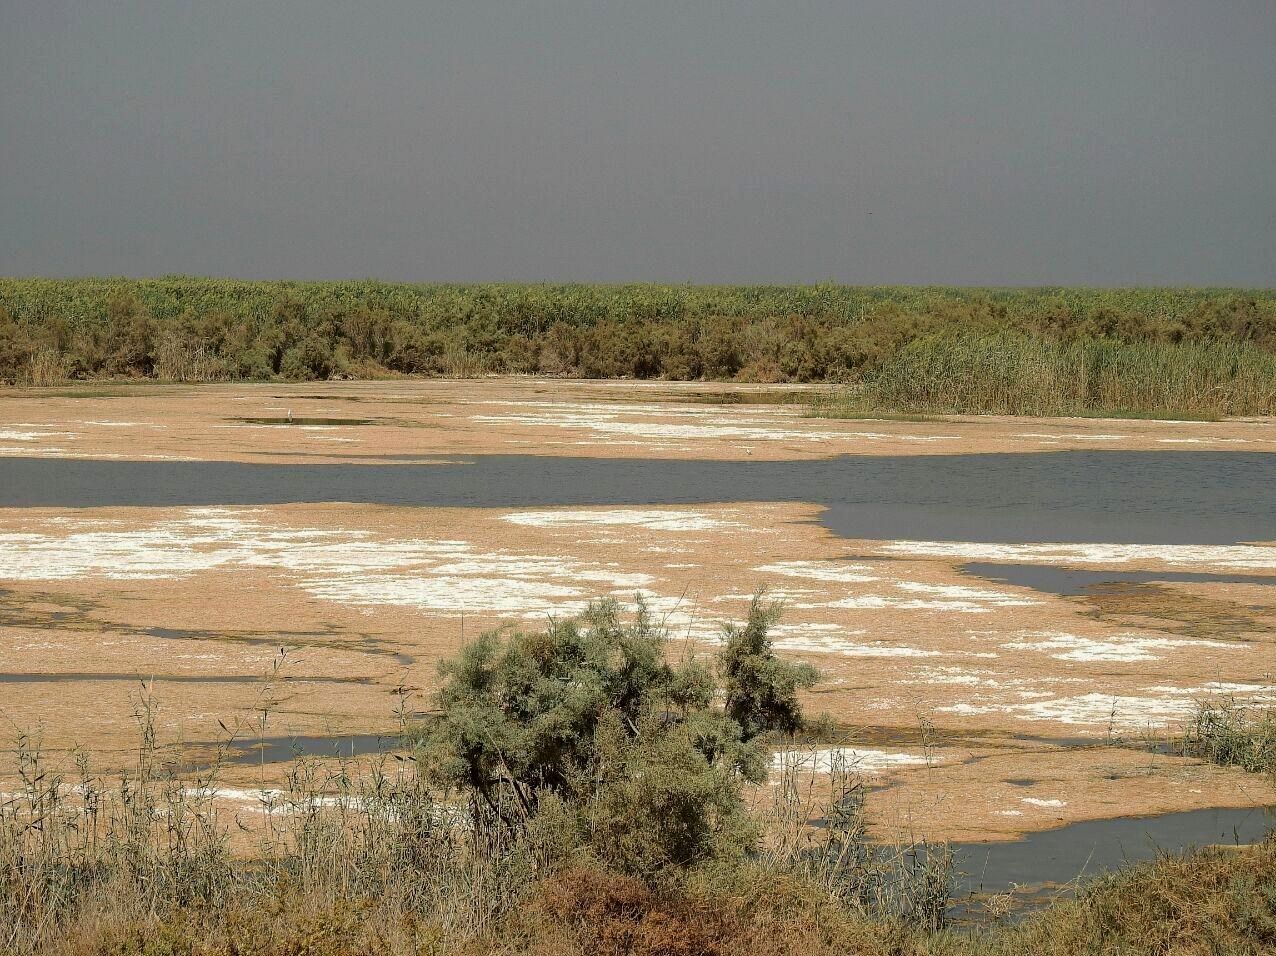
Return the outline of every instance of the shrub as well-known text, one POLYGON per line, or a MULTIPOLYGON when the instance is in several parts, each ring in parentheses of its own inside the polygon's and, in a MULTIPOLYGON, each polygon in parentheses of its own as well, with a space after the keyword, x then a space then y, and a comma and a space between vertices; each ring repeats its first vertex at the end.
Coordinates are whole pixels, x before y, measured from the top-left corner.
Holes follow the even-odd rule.
POLYGON ((761 780, 766 769, 756 738, 771 731, 790 732, 802 724, 795 690, 815 680, 812 669, 776 659, 766 634, 778 612, 759 597, 752 604, 747 625, 727 630, 718 675, 697 659, 668 663, 666 636, 641 603, 633 620, 625 623, 615 600, 592 604, 581 619, 556 622, 540 633, 484 634, 441 669, 445 680, 437 699, 440 716, 424 730, 420 760, 434 781, 472 795, 475 813, 489 813, 510 826, 524 826, 548 800, 555 811, 565 808, 592 854, 618 869, 656 881, 672 869, 742 849, 747 842, 741 782, 761 780), (714 705, 720 685, 726 693, 726 708, 714 705))

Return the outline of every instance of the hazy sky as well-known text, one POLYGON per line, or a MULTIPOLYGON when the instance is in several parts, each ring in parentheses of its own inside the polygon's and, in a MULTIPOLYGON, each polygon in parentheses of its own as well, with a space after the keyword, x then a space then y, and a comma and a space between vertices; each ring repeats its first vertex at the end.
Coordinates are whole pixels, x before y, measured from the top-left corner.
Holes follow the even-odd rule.
POLYGON ((188 273, 250 277, 717 282, 1276 285, 1276 0, 556 0, 152 0, 0 0, 0 275, 188 273))

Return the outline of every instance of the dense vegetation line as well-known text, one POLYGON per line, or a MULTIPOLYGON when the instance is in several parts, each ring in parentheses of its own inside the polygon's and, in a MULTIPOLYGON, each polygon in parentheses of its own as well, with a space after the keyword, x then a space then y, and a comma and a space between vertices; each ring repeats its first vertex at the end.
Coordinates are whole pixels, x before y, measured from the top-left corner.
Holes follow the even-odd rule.
MULTIPOLYGON (((374 282, 259 282, 175 277, 160 279, 0 279, 0 380, 23 384, 56 384, 71 378, 146 377, 172 381, 329 378, 333 376, 541 374, 604 378, 729 379, 764 382, 877 382, 869 396, 903 406, 981 411, 989 392, 1005 391, 997 361, 1054 349, 1048 381, 1071 383, 1073 365, 1107 355, 1117 377, 1136 372, 1149 381, 1166 370, 1184 384, 1172 397, 1178 403, 1209 393, 1208 408, 1223 413, 1271 411, 1271 355, 1276 353, 1276 291, 1160 289, 990 289, 814 286, 806 287, 707 287, 560 285, 403 285, 374 282), (941 377, 932 376, 926 392, 901 393, 895 383, 951 344, 953 334, 978 343, 991 336, 1002 347, 966 349, 954 371, 984 380, 975 390, 947 393, 941 377), (1230 361, 1243 381, 1220 398, 1211 389, 1230 361)), ((1142 409, 1143 385, 1125 392, 1119 388, 1030 398, 1023 405, 1069 409, 1098 401, 1142 409)), ((1031 364, 1022 364, 1020 379, 1032 383, 1031 364)), ((995 408, 1019 408, 998 398, 995 408)))
MULTIPOLYGON (((1168 859, 1103 878, 1018 925, 1003 925, 1000 902, 983 928, 960 933, 944 925, 952 887, 951 857, 941 845, 882 847, 866 839, 863 786, 849 767, 834 765, 817 786, 799 765, 767 756, 806 725, 796 693, 816 677, 809 668, 776 658, 768 635, 778 610, 758 599, 743 625, 725 630, 722 650, 711 659, 676 653, 662 628, 643 612, 624 620, 614 602, 595 604, 581 619, 553 622, 540 633, 485 633, 445 667, 433 718, 414 726, 403 709, 403 753, 365 763, 298 758, 277 790, 263 784, 240 839, 253 841, 251 854, 233 852, 235 825, 215 803, 230 791, 222 761, 186 774, 156 743, 154 702, 143 692, 138 707, 141 735, 133 769, 108 782, 92 772, 83 754, 67 779, 23 736, 15 747, 17 782, 0 795, 0 952, 16 954, 109 954, 113 956, 481 953, 610 956, 888 956, 1060 956, 1080 953, 1263 952, 1276 943, 1276 842, 1168 859)), ((266 689, 256 730, 267 731, 271 693, 266 689)))

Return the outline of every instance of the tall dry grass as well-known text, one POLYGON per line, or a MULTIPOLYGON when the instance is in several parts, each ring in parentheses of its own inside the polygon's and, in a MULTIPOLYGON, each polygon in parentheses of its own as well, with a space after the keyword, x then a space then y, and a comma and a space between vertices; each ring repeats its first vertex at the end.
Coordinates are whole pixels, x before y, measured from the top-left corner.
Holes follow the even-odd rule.
MULTIPOLYGON (((415 952, 424 938, 438 951, 461 952, 513 933, 557 933, 560 928, 518 926, 528 905, 555 896, 546 883, 567 872, 597 884, 590 892, 632 882, 604 872, 561 819, 546 813, 515 829, 481 803, 433 789, 418 772, 408 736, 400 753, 330 760, 299 756, 286 766, 282 783, 228 784, 227 748, 252 738, 233 733, 213 760, 194 770, 156 736, 156 702, 145 687, 137 699, 138 741, 128 768, 110 777, 94 772, 89 755, 78 754, 70 766, 53 762, 34 737, 19 734, 12 747, 11 786, 0 794, 0 952, 27 955, 108 939, 122 952, 145 951, 141 940, 166 933, 192 934, 216 952, 244 946, 227 935, 238 925, 268 950, 319 920, 342 939, 410 932, 401 944, 415 952)), ((865 834, 861 784, 848 767, 813 776, 795 762, 779 772, 771 801, 760 802, 755 823, 770 837, 746 871, 750 878, 783 881, 827 897, 833 907, 862 919, 883 918, 930 931, 942 926, 952 871, 942 847, 872 847, 865 834), (831 822, 812 829, 814 816, 831 822)), ((737 865, 701 872, 698 893, 712 892, 714 882, 744 879, 737 865)), ((249 730, 265 734, 271 695, 263 690, 263 713, 249 730)))
POLYGON ((1136 414, 1163 417, 1206 417, 1276 414, 1276 356, 1245 343, 1204 343, 1121 342, 1109 339, 1081 339, 1068 342, 1018 335, 951 335, 928 338, 909 345, 867 378, 860 390, 818 409, 817 414, 832 417, 879 412, 910 413, 954 413, 1050 416, 1105 414, 1136 414))
POLYGON ((1244 705, 1229 697, 1216 701, 1200 702, 1186 726, 1179 745, 1185 755, 1223 766, 1236 766, 1253 773, 1276 774, 1276 708, 1244 705))
POLYGON ((28 360, 25 376, 20 380, 35 387, 48 387, 62 384, 68 379, 68 369, 65 357, 60 351, 50 348, 42 348, 35 351, 28 360))
POLYGON ((880 847, 866 837, 864 783, 844 761, 817 775, 799 759, 782 761, 770 785, 759 790, 754 821, 765 838, 751 857, 692 867, 680 883, 648 884, 599 866, 551 816, 513 829, 482 807, 434 790, 418 775, 406 721, 401 752, 363 760, 296 757, 274 787, 262 776, 249 805, 228 781, 227 749, 266 731, 272 697, 268 690, 255 723, 233 731, 213 759, 191 766, 157 738, 156 702, 145 687, 137 698, 138 741, 128 768, 109 776, 97 773, 83 753, 64 766, 41 751, 38 738, 17 735, 0 800, 0 953, 16 956, 174 956, 178 954, 300 956, 467 954, 630 956, 976 956, 1061 956, 1079 953, 1260 953, 1276 945, 1276 842, 1166 859, 1093 881, 1077 895, 1019 923, 958 932, 944 925, 954 874, 947 847, 920 842, 880 847))

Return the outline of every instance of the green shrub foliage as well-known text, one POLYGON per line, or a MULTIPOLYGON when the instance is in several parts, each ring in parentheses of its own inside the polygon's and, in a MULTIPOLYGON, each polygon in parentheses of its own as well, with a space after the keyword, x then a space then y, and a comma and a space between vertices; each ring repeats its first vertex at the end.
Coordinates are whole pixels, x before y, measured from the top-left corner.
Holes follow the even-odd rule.
POLYGON ((542 632, 486 633, 441 668, 444 682, 437 699, 439 715, 424 731, 420 760, 437 783, 470 794, 476 812, 514 826, 525 826, 544 812, 567 820, 581 844, 607 865, 651 879, 670 869, 743 849, 749 842, 741 784, 764 780, 767 766, 759 742, 768 732, 793 733, 803 724, 796 692, 817 679, 811 667, 777 659, 766 634, 779 611, 757 596, 744 626, 727 628, 716 669, 695 657, 671 663, 667 636, 641 603, 633 620, 625 620, 616 601, 595 603, 579 618, 552 623, 542 632))

